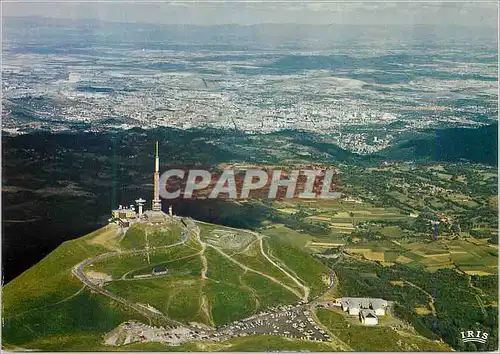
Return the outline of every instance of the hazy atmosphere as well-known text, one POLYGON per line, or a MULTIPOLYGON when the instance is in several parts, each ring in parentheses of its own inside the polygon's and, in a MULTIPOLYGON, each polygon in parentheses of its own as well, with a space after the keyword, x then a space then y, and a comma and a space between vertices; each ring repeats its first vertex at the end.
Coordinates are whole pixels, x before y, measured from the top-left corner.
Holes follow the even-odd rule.
POLYGON ((2 2, 2 324, 2 350, 57 352, 124 351, 229 352, 496 352, 498 348, 498 2, 346 2, 220 1, 130 2, 106 1, 2 2))
POLYGON ((215 25, 226 24, 238 24, 245 25, 266 23, 338 24, 372 25, 376 24, 393 25, 409 25, 413 24, 446 25, 452 24, 470 26, 495 27, 497 23, 497 1, 485 2, 411 2, 407 1, 395 2, 369 2, 301 1, 257 1, 253 2, 229 1, 167 1, 159 2, 137 1, 105 1, 70 1, 43 1, 37 2, 3 1, 3 16, 36 16, 78 19, 95 19, 107 21, 173 24, 215 25))

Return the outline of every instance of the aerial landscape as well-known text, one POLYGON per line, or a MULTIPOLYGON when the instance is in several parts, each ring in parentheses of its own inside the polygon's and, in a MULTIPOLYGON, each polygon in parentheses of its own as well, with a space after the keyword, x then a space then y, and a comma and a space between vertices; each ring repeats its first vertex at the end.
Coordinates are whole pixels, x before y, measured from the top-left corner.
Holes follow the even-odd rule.
POLYGON ((300 351, 323 352, 354 351, 498 351, 498 52, 497 3, 389 5, 335 4, 295 3, 282 12, 270 3, 242 4, 132 4, 61 4, 71 12, 13 3, 2 5, 2 349, 9 351, 253 351, 300 351), (453 22, 440 21, 437 13, 453 16, 453 22))

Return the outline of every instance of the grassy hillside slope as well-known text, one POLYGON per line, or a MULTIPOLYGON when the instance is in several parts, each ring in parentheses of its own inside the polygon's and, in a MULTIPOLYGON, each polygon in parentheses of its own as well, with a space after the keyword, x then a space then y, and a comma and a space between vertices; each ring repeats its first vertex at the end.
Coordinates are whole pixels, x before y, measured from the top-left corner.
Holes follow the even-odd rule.
MULTIPOLYGON (((130 228, 125 235, 118 233, 116 225, 111 225, 80 238, 64 243, 33 267, 3 287, 3 306, 4 324, 2 336, 4 348, 18 348, 48 350, 123 350, 102 346, 102 336, 123 322, 134 319, 148 324, 150 320, 130 307, 85 286, 72 272, 73 267, 83 261, 105 253, 112 255, 82 267, 88 278, 100 276, 107 280, 103 288, 133 303, 150 304, 170 318, 184 323, 197 322, 213 326, 226 324, 249 316, 272 306, 295 303, 303 297, 305 286, 314 294, 327 286, 320 280, 329 270, 304 251, 283 245, 281 252, 280 242, 251 232, 209 224, 191 222, 188 231, 178 221, 159 227, 139 225, 130 228), (151 274, 153 269, 160 266, 168 269, 168 275, 133 278, 138 275, 151 274), (294 279, 305 285, 299 287, 294 279), (269 256, 267 260, 261 250, 269 256)), ((293 343, 282 339, 260 340, 250 338, 243 341, 237 339, 234 343, 239 350, 246 343, 256 350, 270 348, 293 348, 293 343)), ((166 350, 165 346, 133 344, 133 349, 166 350)), ((194 346, 187 344, 176 350, 209 350, 204 345, 194 346)), ((322 347, 302 343, 301 347, 315 349, 322 347)), ((327 344, 325 349, 333 349, 327 344)))

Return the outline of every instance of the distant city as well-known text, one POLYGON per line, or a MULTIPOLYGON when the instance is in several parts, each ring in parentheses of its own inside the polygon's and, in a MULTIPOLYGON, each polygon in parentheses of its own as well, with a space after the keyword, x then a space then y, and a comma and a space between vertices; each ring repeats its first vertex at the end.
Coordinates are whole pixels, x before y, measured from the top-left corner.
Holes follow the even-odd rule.
MULTIPOLYGON (((80 46, 69 45, 62 50, 53 43, 37 43, 36 38, 41 32, 19 28, 15 18, 7 18, 3 47, 3 130, 11 135, 35 130, 64 131, 76 129, 103 131, 111 129, 152 128, 163 126, 185 129, 210 127, 262 133, 291 129, 323 133, 328 141, 355 153, 368 154, 389 147, 398 135, 418 128, 456 126, 474 126, 490 123, 497 117, 497 50, 478 42, 473 52, 456 52, 457 44, 435 43, 427 47, 422 44, 407 49, 396 37, 389 50, 361 38, 361 43, 341 42, 331 48, 315 49, 313 39, 306 38, 295 48, 269 48, 259 42, 247 50, 242 50, 243 43, 199 46, 195 41, 196 31, 187 39, 167 27, 138 29, 146 32, 141 41, 136 36, 121 42, 111 41, 119 30, 96 28, 88 40, 88 29, 64 28, 56 33, 63 43, 78 35, 84 38, 80 46), (147 39, 155 30, 166 35, 172 41, 159 42, 147 39)), ((411 40, 425 43, 426 35, 411 40)), ((217 34, 216 29, 206 28, 207 32, 217 34)))

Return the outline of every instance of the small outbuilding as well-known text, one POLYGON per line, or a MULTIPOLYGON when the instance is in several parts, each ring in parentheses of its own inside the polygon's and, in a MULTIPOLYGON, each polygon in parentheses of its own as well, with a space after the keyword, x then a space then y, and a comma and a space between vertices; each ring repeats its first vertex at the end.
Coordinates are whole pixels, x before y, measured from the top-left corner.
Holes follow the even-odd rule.
POLYGON ((168 273, 168 269, 164 267, 155 267, 153 270, 153 275, 163 275, 168 273))
POLYGON ((365 309, 361 310, 359 315, 361 323, 367 326, 371 326, 378 325, 378 318, 374 310, 368 309, 365 309))

